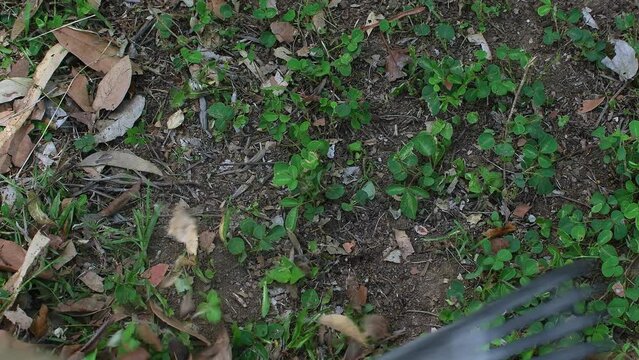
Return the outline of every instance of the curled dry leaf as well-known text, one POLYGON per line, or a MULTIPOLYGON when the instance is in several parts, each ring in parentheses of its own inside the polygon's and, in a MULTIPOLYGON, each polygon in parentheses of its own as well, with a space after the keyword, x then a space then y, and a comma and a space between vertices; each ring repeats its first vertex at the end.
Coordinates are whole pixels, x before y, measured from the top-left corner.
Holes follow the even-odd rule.
POLYGON ((522 203, 522 204, 517 205, 515 209, 513 210, 512 215, 518 218, 522 218, 529 212, 532 207, 530 204, 526 204, 522 203))
POLYGON ((33 334, 35 338, 39 339, 45 336, 48 332, 48 308, 46 304, 42 304, 38 312, 35 317, 33 322, 29 330, 33 334))
POLYGON ((184 120, 184 115, 183 111, 180 109, 178 110, 172 114, 171 114, 167 120, 167 129, 171 130, 176 128, 180 126, 183 122, 184 120))
POLYGON ((483 235, 484 236, 490 239, 498 237, 501 237, 507 234, 514 232, 516 229, 515 225, 513 223, 507 222, 503 227, 495 228, 490 229, 484 232, 483 235))
POLYGON ((170 219, 168 227, 168 235, 172 237, 179 242, 185 244, 187 253, 194 256, 197 255, 198 241, 197 221, 186 211, 187 206, 185 202, 182 201, 175 205, 172 218, 170 219))
POLYGON ((414 249, 410 240, 410 239, 405 231, 396 229, 393 229, 395 239, 398 245, 401 252, 402 257, 406 260, 408 256, 412 255, 414 253, 414 249))
POLYGON ((69 301, 58 305, 55 310, 62 313, 91 313, 99 311, 105 308, 111 304, 112 298, 109 296, 99 294, 95 294, 88 297, 75 301, 69 301))
POLYGON ((407 75, 401 70, 412 60, 408 54, 406 49, 391 49, 386 59, 386 76, 389 82, 391 82, 403 77, 407 75))
POLYGON ((80 30, 70 27, 64 27, 53 32, 55 37, 62 46, 78 58, 86 65, 96 71, 106 74, 121 59, 118 55, 119 49, 113 43, 100 38, 97 34, 80 30))
POLYGON ((96 123, 96 125, 100 131, 94 136, 96 142, 101 143, 108 142, 124 135, 135 123, 142 114, 144 110, 146 100, 144 96, 136 95, 130 100, 123 103, 116 111, 109 115, 107 119, 96 123))
POLYGON ((0 104, 11 101, 17 98, 22 97, 26 95, 28 90, 32 85, 33 81, 29 78, 19 77, 11 77, 0 81, 0 104))
POLYGON ((624 81, 632 79, 636 74, 639 68, 639 61, 637 60, 636 53, 633 47, 629 45, 625 40, 614 39, 610 41, 614 45, 615 55, 612 59, 606 57, 601 61, 603 65, 607 67, 618 74, 621 80, 624 81))
POLYGON ((209 340, 198 332, 193 329, 180 321, 173 319, 166 315, 163 311, 158 305, 151 301, 148 305, 152 312, 162 321, 168 325, 176 329, 192 336, 201 341, 208 346, 212 345, 209 340))
POLYGON ((482 33, 474 33, 476 34, 471 34, 467 36, 467 39, 472 43, 478 45, 480 45, 483 51, 486 52, 486 57, 489 61, 490 60, 492 59, 492 55, 491 50, 485 38, 482 33))
POLYGON ((353 340, 364 346, 367 346, 366 336, 351 319, 343 315, 337 314, 332 314, 328 315, 322 315, 319 319, 319 323, 323 325, 331 328, 343 334, 353 340))
POLYGON ((94 100, 92 105, 93 109, 97 111, 102 109, 109 110, 115 110, 125 98, 131 83, 132 73, 132 65, 128 56, 125 56, 115 64, 98 84, 94 100))
POLYGON ((603 103, 605 99, 605 97, 599 97, 599 98, 583 100, 581 108, 577 111, 580 114, 584 114, 589 112, 593 110, 603 103))
POLYGON ((297 31, 290 23, 286 22, 277 21, 270 24, 271 31, 276 37, 279 42, 285 42, 290 43, 294 41, 296 34, 297 36, 297 31))
POLYGON ((89 288, 95 292, 102 293, 104 292, 104 285, 103 283, 104 279, 96 273, 92 271, 88 271, 80 276, 79 279, 89 288))
POLYGON ((78 166, 83 167, 94 167, 102 165, 106 165, 123 168, 131 170, 151 173, 163 176, 162 171, 156 166, 150 162, 130 153, 112 150, 114 151, 101 151, 91 154, 79 163, 78 166))

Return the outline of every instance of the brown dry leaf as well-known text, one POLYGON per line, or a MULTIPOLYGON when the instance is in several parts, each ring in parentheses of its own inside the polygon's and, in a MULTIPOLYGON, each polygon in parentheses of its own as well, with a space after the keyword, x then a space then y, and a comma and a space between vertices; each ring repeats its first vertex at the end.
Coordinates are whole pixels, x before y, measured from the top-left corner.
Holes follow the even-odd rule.
POLYGON ((38 312, 35 317, 33 322, 30 328, 30 332, 33 334, 35 338, 39 339, 43 337, 47 334, 48 330, 48 308, 46 304, 42 304, 38 312))
POLYGON ((52 75, 58 67, 68 52, 61 45, 57 44, 48 50, 40 64, 36 68, 33 78, 33 84, 23 99, 18 107, 14 109, 16 113, 10 120, 3 131, 0 134, 0 150, 4 147, 6 143, 10 142, 16 133, 22 128, 24 123, 29 119, 32 109, 38 102, 43 90, 46 86, 52 75))
POLYGON ((162 321, 168 325, 176 329, 192 336, 196 338, 201 341, 208 346, 212 345, 209 340, 198 332, 193 329, 180 321, 171 318, 166 315, 158 305, 151 301, 148 304, 148 305, 152 312, 162 321))
POLYGON ((104 292, 104 285, 103 283, 104 279, 96 273, 92 271, 88 271, 79 277, 79 281, 80 280, 89 288, 95 292, 102 293, 104 292))
POLYGON ((139 196, 141 185, 141 181, 139 181, 129 189, 121 194, 109 203, 109 205, 97 214, 101 217, 108 217, 113 215, 117 213, 125 207, 131 201, 138 198, 139 196))
POLYGON ((314 26, 316 31, 320 32, 322 30, 326 27, 326 20, 324 11, 321 10, 312 16, 312 22, 314 26))
POLYGON ((26 25, 25 22, 27 17, 31 18, 39 8, 43 0, 27 0, 21 12, 15 20, 11 32, 10 39, 15 40, 19 36, 20 36, 25 29, 26 25))
POLYGON ((80 167, 94 167, 102 165, 107 165, 137 171, 147 172, 163 176, 162 171, 155 165, 150 162, 130 153, 112 150, 113 151, 100 151, 90 155, 81 161, 78 165, 80 167))
POLYGON ((215 343, 211 346, 203 351, 194 358, 197 360, 232 360, 232 350, 230 344, 230 339, 227 332, 225 328, 222 328, 218 334, 215 343))
POLYGON ((195 311, 196 307, 195 303, 193 299, 193 295, 192 291, 187 291, 183 297, 182 298, 180 303, 179 316, 181 318, 185 318, 190 314, 195 311))
POLYGON ((344 242, 342 245, 342 247, 345 251, 348 254, 352 253, 352 252, 355 247, 355 241, 352 241, 348 242, 344 242))
POLYGON ((138 348, 117 358, 120 360, 147 360, 151 357, 147 350, 141 347, 138 348))
POLYGON ((19 167, 23 166, 26 162, 30 156, 35 146, 28 135, 33 128, 34 128, 34 124, 24 124, 15 134, 11 142, 9 142, 10 146, 8 150, 8 154, 11 155, 11 161, 14 166, 19 167))
POLYGON ((386 59, 386 76, 389 82, 391 82, 403 77, 406 75, 402 70, 411 60, 410 56, 408 54, 406 49, 391 49, 386 59))
POLYGON ((276 37, 279 42, 285 42, 289 43, 293 42, 296 35, 297 35, 297 31, 290 23, 278 21, 271 23, 270 27, 271 31, 276 37))
POLYGON ((519 218, 523 218, 529 211, 532 207, 530 204, 526 204, 522 203, 522 204, 517 205, 515 209, 513 210, 512 215, 519 218))
POLYGON ((406 260, 408 256, 412 255, 415 252, 409 237, 405 231, 396 229, 393 229, 395 239, 398 245, 401 252, 403 258, 406 260))
POLYGON ((588 113, 589 112, 593 110, 602 104, 605 99, 605 97, 599 97, 599 98, 584 100, 580 109, 578 109, 577 113, 582 114, 588 113))
POLYGON ((502 249, 507 249, 511 246, 510 245, 508 240, 501 237, 497 237, 490 240, 491 248, 491 250, 493 254, 497 254, 498 251, 502 249))
POLYGON ((169 268, 169 265, 164 263, 160 263, 153 266, 144 272, 147 273, 148 271, 148 277, 149 281, 152 285, 157 287, 164 279, 167 272, 169 268))
POLYGON ((72 75, 74 78, 71 83, 68 90, 68 94, 75 103, 85 112, 93 112, 92 101, 90 98, 88 91, 88 78, 84 75, 79 73, 74 69, 72 69, 72 75))
POLYGON ((8 75, 8 77, 27 77, 29 73, 30 64, 26 57, 22 57, 13 64, 12 63, 11 69, 8 75))
POLYGON ((115 110, 124 99, 131 84, 132 74, 132 63, 127 55, 117 62, 98 84, 94 100, 92 106, 95 111, 103 109, 108 110, 115 110))
POLYGON ((79 59, 86 65, 95 70, 104 74, 108 73, 111 69, 121 58, 117 56, 119 51, 118 47, 108 41, 101 38, 96 34, 91 32, 83 31, 70 27, 64 27, 53 32, 54 35, 60 44, 79 59))
MULTIPOLYGON (((25 277, 30 270, 33 264, 50 242, 50 239, 39 232, 37 232, 30 243, 23 262, 17 272, 10 277, 8 281, 4 284, 3 289, 7 291, 11 294, 10 299, 4 302, 5 309, 9 308, 12 306, 16 299, 25 277)), ((0 320, 4 315, 4 311, 0 313, 0 320)))
POLYGON ((3 271, 16 272, 20 267, 24 261, 25 256, 27 252, 21 246, 14 242, 0 239, 0 270, 3 271))
POLYGON ((213 231, 208 230, 200 233, 199 238, 199 245, 200 249, 204 251, 205 253, 210 254, 215 248, 214 240, 216 235, 217 234, 213 231))
POLYGON ((211 11, 220 19, 224 19, 224 18, 221 12, 221 7, 226 4, 227 4, 226 1, 222 0, 207 0, 207 8, 211 11))
POLYGON ((60 256, 55 261, 52 267, 56 270, 58 270, 77 256, 77 251, 73 242, 73 241, 69 240, 60 256))
POLYGON ((516 230, 516 226, 512 223, 508 222, 503 227, 497 228, 493 228, 488 230, 483 233, 483 236, 488 237, 486 238, 492 239, 497 237, 501 237, 505 235, 513 232, 516 230))
POLYGON ((15 325, 21 330, 28 330, 31 326, 34 320, 26 314, 18 305, 15 311, 5 311, 4 315, 9 321, 15 325))
POLYGON ((328 315, 322 315, 319 320, 319 323, 323 325, 331 328, 358 342, 358 343, 366 347, 367 343, 366 336, 351 319, 346 316, 338 314, 332 314, 328 315))
POLYGON ((159 337, 151 328, 148 323, 142 322, 137 324, 136 329, 136 334, 140 340, 150 346, 154 350, 158 352, 162 351, 163 346, 159 337))
POLYGON ((76 112, 74 113, 69 113, 69 116, 73 118, 86 126, 90 132, 92 131, 95 125, 96 119, 96 114, 92 112, 76 112))
POLYGON ((167 129, 171 130, 176 128, 180 126, 183 122, 185 117, 183 111, 179 109, 171 115, 169 117, 167 120, 167 129))
POLYGON ((363 318, 362 323, 365 335, 369 338, 374 341, 378 341, 391 335, 388 330, 389 324, 387 320, 383 316, 374 314, 372 315, 368 315, 363 318))
POLYGON ((95 294, 88 297, 75 301, 69 301, 58 305, 55 310, 62 313, 91 313, 99 311, 107 307, 111 304, 112 298, 108 296, 100 294, 95 294))
POLYGON ((367 288, 363 285, 358 283, 357 279, 352 275, 348 275, 346 281, 346 293, 350 304, 353 309, 357 311, 361 311, 362 307, 367 301, 367 288))
POLYGON ((197 255, 198 243, 198 238, 197 221, 186 211, 187 205, 183 200, 174 206, 173 215, 169 222, 168 229, 168 235, 172 237, 179 242, 185 244, 187 253, 194 256, 197 255))

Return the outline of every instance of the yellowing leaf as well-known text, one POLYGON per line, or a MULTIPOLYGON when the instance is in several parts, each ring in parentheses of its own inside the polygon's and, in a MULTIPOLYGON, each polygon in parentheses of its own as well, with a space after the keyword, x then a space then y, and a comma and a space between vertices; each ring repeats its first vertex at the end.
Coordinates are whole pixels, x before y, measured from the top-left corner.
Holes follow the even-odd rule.
POLYGON ((119 61, 118 61, 104 77, 98 85, 95 97, 92 106, 96 111, 101 109, 110 110, 115 110, 123 100, 131 84, 132 72, 132 65, 128 56, 126 56, 119 61))
POLYGON ((173 113, 167 120, 167 128, 171 130, 172 129, 174 129, 178 127, 183 123, 184 119, 184 114, 182 110, 180 109, 173 113))
POLYGON ((27 209, 31 217, 40 225, 54 225, 54 223, 48 216, 40 207, 40 202, 35 192, 29 191, 27 194, 28 203, 27 205, 27 209))
POLYGON ((168 235, 174 237, 179 242, 185 244, 187 253, 194 256, 197 255, 198 243, 198 233, 196 220, 191 216, 190 216, 186 210, 187 205, 184 201, 180 201, 174 208, 173 215, 169 222, 168 231, 168 235))
POLYGON ((351 319, 343 315, 337 314, 332 314, 328 315, 324 315, 319 318, 319 323, 323 325, 331 328, 356 341, 362 345, 366 346, 367 344, 366 336, 351 319))

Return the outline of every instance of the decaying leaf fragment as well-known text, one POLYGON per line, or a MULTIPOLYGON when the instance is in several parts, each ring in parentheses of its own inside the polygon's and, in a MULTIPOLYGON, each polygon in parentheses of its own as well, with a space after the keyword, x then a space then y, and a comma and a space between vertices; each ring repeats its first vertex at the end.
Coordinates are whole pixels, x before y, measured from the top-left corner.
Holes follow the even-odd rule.
POLYGON ((184 201, 180 201, 174 208, 173 215, 169 222, 168 231, 168 235, 172 237, 179 242, 185 244, 187 253, 194 256, 197 255, 198 243, 198 237, 197 222, 187 211, 187 205, 184 201))

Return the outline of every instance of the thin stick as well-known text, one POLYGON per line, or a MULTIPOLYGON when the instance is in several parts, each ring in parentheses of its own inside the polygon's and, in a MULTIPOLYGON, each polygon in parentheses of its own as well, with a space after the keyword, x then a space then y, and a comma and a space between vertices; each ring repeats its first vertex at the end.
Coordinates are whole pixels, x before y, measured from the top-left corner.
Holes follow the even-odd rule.
MULTIPOLYGON (((530 68, 535 61, 537 57, 535 56, 526 64, 522 78, 516 91, 515 96, 513 101, 506 121, 506 125, 509 123, 512 118, 518 100, 522 89, 526 81, 528 72, 530 68)), ((504 132, 506 135, 507 128, 505 128, 504 132)))
POLYGON ((86 17, 73 21, 69 23, 48 31, 36 36, 29 39, 29 41, 31 41, 38 38, 63 28, 65 28, 75 24, 79 22, 93 18, 96 15, 91 15, 86 17))
POLYGON ((601 125, 603 119, 609 107, 610 101, 617 98, 620 94, 627 86, 630 82, 631 81, 625 81, 623 84, 611 98, 611 99, 607 101, 597 120, 597 127, 601 125))

